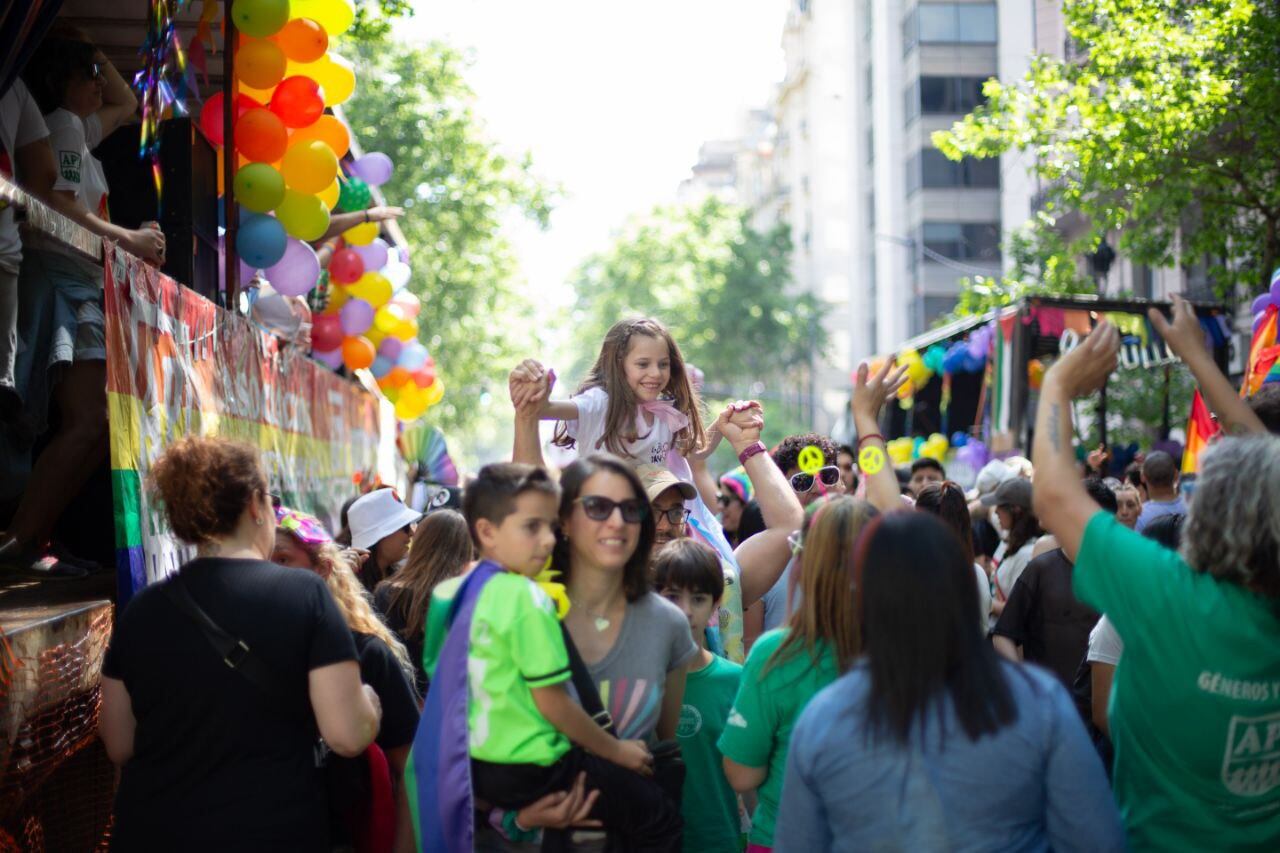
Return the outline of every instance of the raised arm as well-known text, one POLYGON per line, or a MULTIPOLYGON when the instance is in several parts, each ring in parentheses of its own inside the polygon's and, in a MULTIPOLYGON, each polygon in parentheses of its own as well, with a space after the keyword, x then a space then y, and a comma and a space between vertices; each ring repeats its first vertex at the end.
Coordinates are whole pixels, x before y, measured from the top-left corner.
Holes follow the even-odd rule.
POLYGON ((884 438, 879 432, 879 417, 885 403, 907 380, 905 365, 894 368, 891 362, 887 361, 873 376, 867 363, 859 365, 851 406, 855 428, 858 435, 858 464, 865 480, 867 500, 880 511, 885 512, 901 509, 903 505, 897 479, 890 462, 884 438))
POLYGON ((403 209, 395 206, 375 206, 365 210, 332 214, 330 218, 330 224, 318 242, 326 241, 339 235, 353 227, 366 223, 378 223, 399 218, 404 215, 403 209))
POLYGON ((1228 379, 1220 370, 1204 344, 1204 332, 1197 319, 1192 306, 1179 295, 1173 294, 1172 323, 1167 320, 1158 308, 1149 308, 1148 316, 1156 330, 1165 340, 1170 349, 1185 363, 1195 379, 1208 407, 1216 415, 1228 434, 1266 433, 1265 427, 1247 403, 1240 398, 1228 379))
POLYGON ((1077 471, 1072 447, 1071 400, 1102 388, 1116 365, 1120 342, 1118 330, 1104 321, 1075 349, 1058 360, 1044 376, 1037 413, 1032 460, 1036 473, 1033 496, 1034 510, 1043 527, 1055 536, 1069 560, 1075 560, 1087 523, 1099 508, 1086 491, 1077 471))
POLYGON ((541 380, 530 380, 519 366, 509 375, 509 390, 515 411, 514 432, 513 462, 528 464, 541 468, 547 467, 543 456, 539 428, 541 410, 554 383, 554 372, 541 380))
MULTIPOLYGON (((786 567, 791 555, 788 536, 803 525, 804 510, 783 473, 767 453, 759 453, 746 460, 743 467, 752 485, 754 495, 767 529, 740 544, 734 553, 740 567, 742 602, 744 609, 760 599, 777 581, 786 567)), ((722 432, 738 455, 758 440, 764 419, 759 418, 759 426, 742 427, 743 420, 760 411, 756 403, 753 408, 741 411, 721 425, 722 432)))
POLYGON ((100 49, 95 52, 94 62, 98 64, 103 80, 103 103, 96 114, 101 125, 102 135, 104 139, 120 126, 133 118, 138 108, 138 99, 128 83, 100 49))
POLYGON ((518 410, 536 396, 541 397, 537 412, 540 420, 577 420, 579 415, 577 405, 569 401, 550 401, 550 392, 556 381, 555 372, 534 359, 526 359, 511 371, 509 378, 513 404, 518 410))

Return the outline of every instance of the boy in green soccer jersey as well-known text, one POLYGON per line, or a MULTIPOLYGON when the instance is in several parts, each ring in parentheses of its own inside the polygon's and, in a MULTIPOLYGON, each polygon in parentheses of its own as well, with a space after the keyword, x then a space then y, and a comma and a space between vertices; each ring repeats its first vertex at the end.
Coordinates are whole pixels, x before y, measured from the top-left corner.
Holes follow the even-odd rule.
POLYGON ((676 539, 658 551, 652 566, 654 587, 687 615, 693 637, 701 654, 690 663, 677 735, 687 771, 683 792, 684 850, 688 853, 740 853, 744 846, 738 797, 723 773, 723 758, 717 746, 739 686, 743 666, 709 652, 706 641, 706 627, 717 615, 725 581, 717 554, 701 542, 691 539, 676 539))
MULTIPOLYGON (((464 513, 482 561, 473 571, 487 577, 472 610, 466 655, 468 741, 474 799, 505 809, 517 810, 550 793, 570 789, 580 773, 586 773, 586 788, 601 792, 591 813, 610 832, 631 840, 643 850, 679 850, 680 818, 651 777, 652 757, 644 742, 617 740, 598 725, 565 690, 572 673, 554 602, 532 579, 545 566, 555 544, 559 512, 559 488, 542 469, 507 462, 486 466, 464 494, 464 513)), ((450 630, 452 601, 462 584, 445 582, 433 594, 425 637, 424 668, 433 680, 450 630)))

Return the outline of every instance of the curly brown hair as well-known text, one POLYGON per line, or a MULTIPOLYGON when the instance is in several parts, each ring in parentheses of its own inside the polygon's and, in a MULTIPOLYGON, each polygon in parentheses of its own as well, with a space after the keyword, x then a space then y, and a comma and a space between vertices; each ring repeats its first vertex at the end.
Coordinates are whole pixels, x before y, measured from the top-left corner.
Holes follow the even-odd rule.
POLYGON ((151 488, 162 502, 172 530, 184 541, 199 546, 230 534, 235 530, 241 516, 254 499, 267 494, 267 480, 261 466, 259 451, 247 444, 220 438, 187 437, 179 440, 163 452, 148 474, 151 488))

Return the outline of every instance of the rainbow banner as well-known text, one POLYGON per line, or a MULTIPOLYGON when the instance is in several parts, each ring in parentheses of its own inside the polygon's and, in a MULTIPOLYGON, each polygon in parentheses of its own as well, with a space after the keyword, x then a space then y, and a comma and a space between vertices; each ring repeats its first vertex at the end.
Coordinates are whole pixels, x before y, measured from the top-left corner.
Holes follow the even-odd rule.
POLYGON ((261 448, 272 489, 292 505, 332 523, 339 505, 353 492, 352 474, 375 469, 379 436, 378 407, 373 395, 254 327, 246 318, 228 312, 130 255, 106 247, 105 299, 110 447, 121 608, 136 590, 170 573, 193 556, 193 551, 174 537, 144 485, 151 465, 167 445, 186 435, 219 435, 247 442, 261 448))
POLYGON ((1201 453, 1221 431, 1220 426, 1213 418, 1198 389, 1194 393, 1186 431, 1186 438, 1181 467, 1181 474, 1195 474, 1198 470, 1199 458, 1201 453))

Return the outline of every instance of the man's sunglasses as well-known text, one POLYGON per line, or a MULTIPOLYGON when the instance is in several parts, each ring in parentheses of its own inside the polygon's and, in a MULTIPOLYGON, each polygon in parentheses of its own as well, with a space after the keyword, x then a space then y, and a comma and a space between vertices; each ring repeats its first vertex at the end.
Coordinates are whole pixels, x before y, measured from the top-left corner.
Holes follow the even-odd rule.
POLYGON ((815 479, 820 479, 823 485, 829 487, 835 486, 840 481, 840 469, 835 466, 826 466, 817 471, 817 478, 812 474, 802 472, 794 475, 790 478, 790 485, 795 492, 803 494, 808 492, 814 487, 815 479))
POLYGON ((648 507, 648 501, 633 498, 619 502, 603 496, 586 496, 578 498, 575 502, 580 504, 588 518, 595 521, 604 521, 611 517, 615 509, 620 510, 623 521, 629 524, 635 524, 641 522, 647 513, 648 507))

